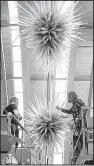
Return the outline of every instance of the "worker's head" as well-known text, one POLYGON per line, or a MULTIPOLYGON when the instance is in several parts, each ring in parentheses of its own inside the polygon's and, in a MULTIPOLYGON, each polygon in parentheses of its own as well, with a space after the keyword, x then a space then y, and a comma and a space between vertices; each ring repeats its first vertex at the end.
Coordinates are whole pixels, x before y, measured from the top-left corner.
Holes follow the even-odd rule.
POLYGON ((73 91, 69 91, 71 92, 68 92, 68 101, 69 103, 73 103, 76 102, 74 101, 78 99, 78 98, 77 94, 73 91))
POLYGON ((10 100, 10 104, 16 104, 17 107, 19 102, 18 98, 14 97, 13 96, 10 100))

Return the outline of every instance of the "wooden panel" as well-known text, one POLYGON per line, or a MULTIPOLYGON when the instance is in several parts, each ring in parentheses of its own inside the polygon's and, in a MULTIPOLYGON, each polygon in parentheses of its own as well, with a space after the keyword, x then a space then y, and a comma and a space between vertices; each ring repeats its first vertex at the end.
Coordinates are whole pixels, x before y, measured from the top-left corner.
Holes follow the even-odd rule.
POLYGON ((3 132, 8 132, 8 126, 7 115, 2 115, 4 116, 0 116, 1 124, 1 129, 3 135, 5 133, 3 132))
POLYGON ((8 63, 12 63, 12 56, 9 54, 8 53, 6 54, 4 50, 5 56, 5 62, 8 63))
MULTIPOLYGON (((6 70, 6 74, 12 77, 13 75, 13 68, 12 57, 10 48, 7 47, 6 49, 4 46, 4 54, 5 64, 6 70)), ((3 66, 3 61, 2 64, 3 66)))
MULTIPOLYGON (((23 149, 23 162, 25 165, 28 164, 30 165, 31 164, 31 160, 32 156, 30 154, 26 149, 23 149)), ((16 158, 20 163, 21 161, 21 148, 17 148, 16 158)), ((30 151, 29 147, 28 150, 30 151)))
POLYGON ((8 92, 8 97, 10 101, 10 98, 14 96, 14 84, 13 80, 7 80, 8 92))
POLYGON ((33 77, 37 77, 38 76, 43 77, 44 75, 44 71, 41 65, 41 68, 38 69, 38 72, 34 64, 32 63, 31 63, 29 68, 30 78, 33 77))
POLYGON ((1 1, 1 24, 2 22, 2 21, 7 22, 8 20, 8 1, 3 2, 5 1, 1 1))
POLYGON ((90 81, 90 76, 86 75, 77 75, 74 77, 74 81, 90 81))
MULTIPOLYGON (((92 90, 92 94, 91 103, 91 107, 93 107, 93 88, 92 90)), ((90 112, 90 116, 93 117, 93 109, 91 109, 90 112)))
POLYGON ((93 46, 93 29, 81 29, 80 27, 80 31, 82 34, 80 36, 83 40, 78 40, 78 44, 76 45, 81 46, 93 46), (84 39, 86 41, 83 41, 84 39))
POLYGON ((13 76, 13 67, 11 63, 6 63, 6 74, 12 76, 13 76))
POLYGON ((1 29, 2 36, 3 42, 3 44, 9 45, 11 43, 10 40, 10 27, 5 27, 1 29))
MULTIPOLYGON (((46 74, 42 65, 40 66, 42 67, 39 67, 38 71, 35 65, 32 61, 30 61, 29 68, 29 72, 30 78, 33 77, 33 78, 36 77, 34 78, 40 77, 40 78, 42 77, 45 78, 43 77, 47 78, 47 74, 46 74)), ((54 71, 52 71, 51 76, 54 76, 54 71)))
POLYGON ((85 47, 87 48, 82 47, 77 49, 76 65, 75 75, 90 75, 91 74, 91 70, 93 57, 93 47, 85 47))
POLYGON ((34 98, 34 92, 38 98, 40 97, 43 101, 43 88, 45 92, 45 97, 47 94, 46 90, 47 92, 47 83, 46 83, 42 81, 30 81, 30 97, 31 103, 32 101, 35 105, 36 104, 34 98))
POLYGON ((93 142, 91 143, 90 141, 88 144, 88 154, 93 154, 93 142))
POLYGON ((3 81, 1 79, 1 115, 5 107, 4 97, 3 86, 3 81))
POLYGON ((3 64, 1 60, 1 67, 0 65, 1 69, 1 81, 3 77, 3 64))
POLYGON ((91 106, 93 106, 93 88, 92 90, 92 97, 91 102, 91 106))
MULTIPOLYGON (((44 98, 44 94, 46 99, 47 95, 47 82, 41 81, 30 81, 30 98, 31 102, 35 104, 36 105, 34 98, 34 92, 39 99, 40 97, 42 101, 44 98)), ((54 98, 55 96, 54 91, 55 83, 56 82, 52 81, 50 83, 50 88, 52 88, 51 92, 50 92, 53 99, 53 103, 54 102, 54 98)))
POLYGON ((12 54, 11 47, 6 45, 5 44, 3 39, 3 46, 5 57, 6 58, 8 57, 6 56, 11 57, 11 61, 12 59, 11 52, 12 54))
POLYGON ((89 83, 91 82, 87 81, 74 81, 74 90, 78 95, 79 98, 83 100, 86 104, 87 106, 88 97, 89 87, 89 83))
MULTIPOLYGON (((88 117, 87 122, 87 128, 90 128, 87 130, 92 129, 91 131, 93 130, 93 117, 88 117)), ((92 133, 93 132, 91 132, 91 133, 92 133)))
MULTIPOLYGON (((10 98, 14 96, 14 85, 13 80, 7 80, 7 84, 8 94, 8 100, 10 100, 10 98)), ((5 101, 4 103, 5 98, 4 100, 4 94, 3 81, 1 79, 1 114, 5 107, 5 101)))
POLYGON ((77 4, 77 8, 82 7, 75 13, 79 14, 83 13, 83 14, 81 16, 81 21, 86 22, 87 22, 88 25, 93 25, 93 1, 79 1, 78 6, 77 4), (84 13, 82 12, 86 12, 84 13), (83 16, 83 17, 82 18, 82 16, 83 16))

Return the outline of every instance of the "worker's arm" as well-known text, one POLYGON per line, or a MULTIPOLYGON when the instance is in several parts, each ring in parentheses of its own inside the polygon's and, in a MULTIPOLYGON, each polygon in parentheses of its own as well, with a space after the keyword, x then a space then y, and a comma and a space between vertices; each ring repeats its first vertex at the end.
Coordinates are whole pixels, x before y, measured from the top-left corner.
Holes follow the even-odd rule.
POLYGON ((68 114, 72 114, 73 113, 72 109, 68 109, 70 110, 62 108, 61 108, 57 106, 56 107, 57 110, 61 110, 61 112, 68 114))

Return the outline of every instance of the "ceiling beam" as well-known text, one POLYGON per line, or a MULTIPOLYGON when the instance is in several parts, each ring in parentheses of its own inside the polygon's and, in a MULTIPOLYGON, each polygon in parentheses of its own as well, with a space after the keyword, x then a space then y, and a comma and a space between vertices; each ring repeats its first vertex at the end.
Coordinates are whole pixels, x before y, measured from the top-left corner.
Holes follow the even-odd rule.
POLYGON ((19 26, 19 24, 14 24, 6 23, 2 23, 2 20, 1 23, 1 28, 13 26, 19 26))
POLYGON ((80 28, 83 29, 93 29, 93 25, 80 25, 80 28))
POLYGON ((77 75, 74 77, 74 81, 90 81, 90 76, 88 75, 77 75))
MULTIPOLYGON (((17 79, 22 79, 22 77, 18 77, 8 76, 7 74, 6 79, 6 80, 10 80, 17 79)), ((3 78, 0 79, 3 80, 3 78)))
MULTIPOLYGON (((43 77, 32 77, 31 76, 30 81, 44 81, 44 79, 43 77)), ((22 79, 22 77, 15 77, 8 75, 6 76, 6 80, 20 79, 22 79)), ((66 80, 66 78, 58 78, 52 77, 49 79, 54 80, 66 80)), ((46 78, 45 78, 46 81, 48 79, 46 78)), ((3 80, 3 78, 0 79, 3 80)))
MULTIPOLYGON (((74 79, 74 81, 90 81, 90 76, 84 76, 86 75, 82 76, 76 76, 74 79)), ((30 81, 43 81, 44 79, 43 77, 39 78, 40 77, 36 78, 38 77, 34 77, 30 78, 30 81)), ((6 80, 18 79, 22 79, 22 77, 16 77, 10 76, 6 76, 6 80)), ((54 80, 66 80, 66 78, 58 78, 52 77, 49 79, 54 80)), ((46 81, 48 79, 46 78, 45 78, 46 81)), ((0 79, 3 80, 3 78, 0 79)))
POLYGON ((78 46, 78 48, 82 48, 93 47, 93 45, 91 46, 86 46, 82 45, 84 46, 78 46))
MULTIPOLYGON (((32 77, 31 76, 30 81, 42 81, 45 79, 43 77, 32 77)), ((51 77, 50 80, 66 80, 66 78, 59 78, 51 77)), ((47 78, 45 78, 46 82, 47 80, 47 78)))

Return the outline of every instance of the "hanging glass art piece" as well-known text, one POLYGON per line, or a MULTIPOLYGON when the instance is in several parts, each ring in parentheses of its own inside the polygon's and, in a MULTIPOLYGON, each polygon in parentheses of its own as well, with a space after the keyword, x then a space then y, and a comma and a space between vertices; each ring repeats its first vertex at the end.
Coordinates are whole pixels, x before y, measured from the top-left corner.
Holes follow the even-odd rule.
MULTIPOLYGON (((55 106, 53 106, 49 96, 51 96, 50 91, 50 82, 51 70, 59 66, 62 61, 67 59, 69 55, 70 49, 75 43, 76 39, 80 39, 79 34, 80 34, 79 29, 83 22, 79 20, 83 13, 77 15, 76 13, 78 9, 77 8, 78 1, 41 1, 25 1, 24 4, 18 3, 19 15, 19 24, 21 32, 21 39, 25 41, 25 45, 24 49, 29 49, 30 57, 34 63, 35 68, 39 69, 39 67, 43 66, 43 70, 47 72, 47 99, 43 102, 34 95, 36 103, 34 106, 31 102, 30 104, 31 108, 27 108, 25 111, 27 118, 24 119, 24 121, 27 126, 26 128, 29 132, 28 136, 34 140, 31 146, 35 144, 35 151, 38 147, 41 150, 45 149, 45 155, 48 160, 50 155, 54 153, 53 150, 58 144, 63 148, 63 140, 66 139, 65 132, 69 130, 68 121, 70 120, 64 117, 60 111, 56 110, 55 106)), ((47 165, 47 159, 46 163, 47 165)))
POLYGON ((36 106, 35 106, 31 103, 29 103, 29 107, 26 107, 25 111, 24 112, 26 118, 24 118, 24 123, 26 127, 24 127, 28 130, 29 134, 28 133, 27 137, 32 139, 33 141, 31 145, 31 147, 35 146, 35 151, 40 148, 41 152, 43 149, 46 150, 46 156, 49 158, 53 153, 54 147, 58 148, 58 144, 61 146, 59 147, 63 147, 64 140, 65 138, 68 142, 69 137, 68 139, 65 135, 65 134, 68 130, 69 132, 69 128, 68 124, 70 120, 65 116, 63 115, 61 111, 56 110, 50 102, 49 107, 48 109, 47 105, 47 101, 45 99, 43 103, 40 99, 38 99, 36 95, 34 95, 35 103, 36 101, 36 106))
POLYGON ((28 1, 31 3, 29 3, 25 1, 24 7, 20 4, 18 2, 19 12, 19 24, 22 30, 21 32, 22 36, 21 36, 26 42, 25 49, 29 49, 30 51, 30 56, 35 64, 37 68, 41 66, 45 67, 43 68, 49 70, 55 66, 55 67, 60 64, 63 59, 66 59, 70 50, 71 46, 73 46, 75 42, 75 40, 81 38, 79 37, 80 31, 79 33, 79 28, 83 23, 80 19, 80 18, 83 13, 79 14, 81 15, 76 15, 76 13, 78 9, 76 9, 77 7, 78 1, 50 1, 28 1))

